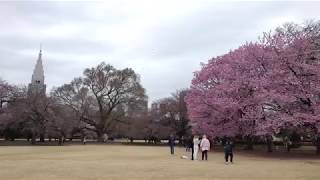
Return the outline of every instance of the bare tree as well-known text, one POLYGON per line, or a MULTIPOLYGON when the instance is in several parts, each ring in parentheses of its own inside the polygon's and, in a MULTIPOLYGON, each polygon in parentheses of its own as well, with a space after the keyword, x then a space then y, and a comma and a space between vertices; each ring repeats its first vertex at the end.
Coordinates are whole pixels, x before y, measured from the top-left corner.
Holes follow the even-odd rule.
POLYGON ((4 103, 8 103, 8 102, 13 100, 17 94, 18 90, 17 92, 17 87, 11 85, 5 81, 0 78, 0 109, 2 109, 4 103))
POLYGON ((53 96, 59 99, 60 102, 72 108, 81 122, 85 122, 87 128, 95 131, 100 141, 104 133, 110 134, 118 122, 127 123, 125 116, 128 111, 129 105, 135 104, 146 99, 145 90, 140 84, 138 75, 131 69, 127 68, 122 70, 118 70, 111 66, 101 62, 97 67, 89 68, 84 71, 84 77, 76 79, 70 83, 58 88, 53 92, 53 96))
POLYGON ((154 113, 152 113, 152 117, 158 121, 160 121, 162 125, 171 127, 173 129, 173 133, 175 133, 178 137, 181 140, 183 136, 189 136, 191 132, 191 127, 189 122, 190 122, 188 117, 186 103, 184 102, 184 98, 187 92, 187 90, 178 90, 177 92, 173 93, 171 97, 164 98, 157 101, 156 104, 159 104, 159 111, 154 113))
POLYGON ((64 119, 69 122, 70 126, 72 124, 70 135, 70 138, 72 138, 73 134, 82 133, 84 129, 95 130, 93 126, 87 125, 95 123, 94 118, 94 111, 96 110, 95 103, 93 97, 89 93, 89 89, 83 85, 83 82, 81 78, 76 78, 69 84, 65 84, 53 90, 50 96, 56 101, 57 105, 55 109, 56 118, 64 119), (68 110, 69 117, 62 117, 66 115, 61 115, 61 111, 65 111, 68 110), (65 109, 61 109, 61 107, 65 107, 65 109))
POLYGON ((0 128, 2 136, 3 136, 7 139, 13 140, 21 133, 20 130, 23 129, 23 124, 21 120, 20 119, 16 120, 17 114, 13 113, 13 104, 15 103, 24 97, 26 91, 25 87, 19 87, 12 85, 11 85, 4 81, 0 79, 0 128))
POLYGON ((32 96, 28 96, 26 90, 24 90, 24 96, 16 99, 15 101, 10 102, 9 109, 12 118, 11 121, 18 122, 22 125, 24 130, 28 130, 31 134, 32 138, 32 144, 34 144, 37 137, 40 137, 40 142, 44 142, 45 137, 47 128, 47 123, 50 119, 49 108, 52 103, 51 99, 43 95, 37 94, 33 94, 32 96))

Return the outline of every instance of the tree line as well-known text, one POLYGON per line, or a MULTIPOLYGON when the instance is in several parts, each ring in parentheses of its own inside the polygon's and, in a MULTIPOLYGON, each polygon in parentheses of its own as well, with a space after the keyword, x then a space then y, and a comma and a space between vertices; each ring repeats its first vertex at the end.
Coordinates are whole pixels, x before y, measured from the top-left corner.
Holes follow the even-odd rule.
POLYGON ((139 75, 135 73, 133 69, 127 68, 119 70, 108 64, 103 62, 95 67, 85 69, 81 77, 74 78, 71 82, 58 87, 53 88, 48 95, 38 93, 32 94, 28 93, 27 87, 22 87, 13 85, 3 80, 0 81, 0 135, 8 140, 13 140, 16 138, 25 138, 31 141, 32 145, 36 143, 37 139, 43 143, 45 139, 60 138, 62 137, 71 139, 76 138, 82 138, 85 136, 102 141, 105 133, 112 138, 117 138, 124 137, 138 139, 145 139, 154 142, 158 139, 164 139, 172 133, 176 133, 181 137, 185 135, 190 127, 187 126, 186 106, 180 93, 186 95, 185 91, 179 91, 170 97, 158 100, 158 103, 167 104, 166 112, 154 113, 148 111, 148 98, 145 90, 141 85, 139 75), (174 119, 179 114, 179 122, 174 119), (170 116, 164 116, 170 111, 170 116), (159 117, 162 121, 156 121, 159 117))

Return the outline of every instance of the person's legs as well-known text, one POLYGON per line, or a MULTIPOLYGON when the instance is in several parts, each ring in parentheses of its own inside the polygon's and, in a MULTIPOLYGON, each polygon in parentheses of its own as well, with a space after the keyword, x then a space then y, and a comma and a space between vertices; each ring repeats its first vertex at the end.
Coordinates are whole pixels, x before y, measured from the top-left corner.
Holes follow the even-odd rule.
POLYGON ((228 157, 229 157, 228 153, 225 153, 225 162, 228 163, 228 157))
POLYGON ((174 146, 170 146, 172 156, 174 153, 174 146))
POLYGON ((194 160, 194 148, 192 148, 191 160, 194 160))
POLYGON ((202 160, 204 160, 204 156, 205 152, 203 150, 202 152, 202 160))
POLYGON ((208 158, 208 150, 203 151, 205 152, 205 160, 209 159, 208 158))
POLYGON ((233 163, 233 153, 230 153, 230 162, 233 163))

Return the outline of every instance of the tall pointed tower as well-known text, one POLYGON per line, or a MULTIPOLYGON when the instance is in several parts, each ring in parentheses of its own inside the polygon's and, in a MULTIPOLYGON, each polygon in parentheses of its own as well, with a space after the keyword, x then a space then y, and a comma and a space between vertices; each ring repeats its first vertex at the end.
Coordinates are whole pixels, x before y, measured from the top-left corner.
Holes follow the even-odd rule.
POLYGON ((40 46, 40 51, 39 53, 37 62, 32 75, 32 79, 30 85, 29 83, 28 92, 29 96, 32 95, 45 95, 46 93, 46 86, 44 83, 44 73, 42 61, 42 50, 40 46))

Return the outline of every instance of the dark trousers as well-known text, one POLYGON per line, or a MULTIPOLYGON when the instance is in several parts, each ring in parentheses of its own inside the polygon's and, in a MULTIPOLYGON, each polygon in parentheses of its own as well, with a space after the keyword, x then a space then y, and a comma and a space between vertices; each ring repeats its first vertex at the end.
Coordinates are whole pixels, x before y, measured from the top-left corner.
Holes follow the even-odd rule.
POLYGON ((191 160, 194 160, 194 148, 193 147, 191 148, 192 150, 191 160))
POLYGON ((230 153, 225 153, 225 161, 228 162, 230 156, 230 162, 233 162, 233 153, 232 152, 230 153))
POLYGON ((171 154, 173 155, 174 153, 174 146, 172 145, 170 145, 171 154))
POLYGON ((208 154, 207 152, 209 151, 205 150, 203 151, 202 152, 202 160, 205 160, 203 159, 207 160, 208 154))

